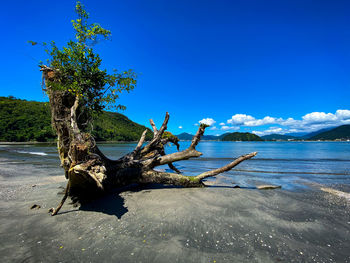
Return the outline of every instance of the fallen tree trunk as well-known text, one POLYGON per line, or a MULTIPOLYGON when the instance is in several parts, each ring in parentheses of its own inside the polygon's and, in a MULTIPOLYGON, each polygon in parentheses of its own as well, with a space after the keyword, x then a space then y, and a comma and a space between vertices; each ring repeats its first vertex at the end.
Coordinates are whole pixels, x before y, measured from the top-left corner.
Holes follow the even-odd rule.
POLYGON ((167 143, 173 143, 179 147, 177 138, 166 131, 170 115, 167 112, 163 123, 158 130, 152 119, 150 122, 153 129, 153 139, 143 146, 147 130, 145 130, 134 150, 117 160, 110 160, 100 151, 91 135, 81 131, 78 113, 80 98, 67 91, 54 90, 48 83, 55 81, 55 70, 42 65, 41 69, 46 86, 46 91, 49 97, 52 119, 52 124, 57 133, 58 138, 57 143, 58 151, 61 163, 68 181, 64 196, 57 208, 51 208, 52 215, 56 215, 68 196, 78 201, 94 198, 99 195, 106 193, 116 188, 136 183, 152 183, 167 184, 185 187, 201 187, 205 186, 202 180, 230 170, 241 162, 256 156, 256 152, 241 156, 226 166, 193 176, 184 176, 172 163, 203 155, 196 148, 207 126, 200 125, 189 147, 185 150, 170 154, 165 154, 164 147, 167 143), (176 173, 163 172, 154 170, 155 167, 166 164, 176 173))

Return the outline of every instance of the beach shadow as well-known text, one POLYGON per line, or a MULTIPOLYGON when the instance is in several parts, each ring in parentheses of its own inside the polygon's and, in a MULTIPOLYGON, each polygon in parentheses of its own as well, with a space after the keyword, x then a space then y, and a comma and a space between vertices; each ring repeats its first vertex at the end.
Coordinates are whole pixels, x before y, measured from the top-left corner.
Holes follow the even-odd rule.
POLYGON ((257 189, 257 187, 249 187, 234 185, 234 186, 218 185, 206 185, 206 187, 211 188, 225 188, 238 189, 236 188, 241 189, 257 189))
MULTIPOLYGON (((146 192, 159 189, 167 189, 184 188, 181 186, 168 185, 158 184, 134 184, 121 188, 117 189, 112 193, 108 195, 95 200, 91 201, 87 203, 82 203, 78 210, 86 211, 90 211, 99 212, 115 216, 119 219, 121 219, 123 215, 127 213, 128 211, 127 207, 125 207, 125 199, 119 194, 125 192, 137 192, 144 191, 146 192)), ((205 186, 211 188, 229 188, 256 189, 256 187, 242 187, 238 186, 210 185, 205 186)), ((75 210, 67 211, 68 212, 72 212, 75 210)))
POLYGON ((105 196, 87 203, 82 204, 79 209, 79 210, 86 211, 91 211, 104 213, 110 215, 116 216, 119 220, 126 212, 127 214, 128 210, 124 205, 125 203, 124 198, 119 195, 119 193, 112 193, 112 194, 105 196))
POLYGON ((170 185, 158 184, 154 183, 150 183, 148 184, 137 184, 130 187, 126 190, 123 191, 126 191, 133 192, 148 191, 160 189, 172 189, 185 188, 181 186, 170 185))

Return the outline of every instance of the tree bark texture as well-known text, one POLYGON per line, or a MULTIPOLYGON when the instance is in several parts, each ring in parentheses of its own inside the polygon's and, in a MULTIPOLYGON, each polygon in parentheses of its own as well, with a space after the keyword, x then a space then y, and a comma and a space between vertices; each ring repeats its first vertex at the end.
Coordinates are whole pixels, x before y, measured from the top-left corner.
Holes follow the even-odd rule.
POLYGON ((66 91, 53 90, 49 85, 50 81, 55 81, 55 70, 42 65, 41 69, 43 76, 46 92, 48 93, 52 119, 52 125, 57 133, 57 145, 60 161, 68 181, 64 197, 56 209, 51 209, 52 215, 56 215, 68 196, 78 200, 91 199, 114 189, 136 183, 150 183, 167 184, 185 187, 201 187, 205 186, 202 180, 230 170, 241 162, 255 156, 257 152, 244 155, 223 167, 202 173, 196 176, 185 176, 172 164, 175 162, 201 156, 201 152, 197 151, 196 147, 205 131, 206 125, 200 125, 197 132, 194 136, 190 145, 187 149, 170 154, 165 153, 164 146, 168 143, 174 143, 179 148, 177 140, 171 136, 165 136, 169 117, 168 112, 159 130, 151 119, 150 123, 153 129, 153 139, 144 146, 146 129, 143 133, 137 145, 133 151, 116 160, 112 160, 106 157, 98 148, 93 137, 89 134, 81 131, 77 115, 80 101, 80 97, 66 91), (153 168, 162 165, 168 165, 174 173, 158 171, 153 168))

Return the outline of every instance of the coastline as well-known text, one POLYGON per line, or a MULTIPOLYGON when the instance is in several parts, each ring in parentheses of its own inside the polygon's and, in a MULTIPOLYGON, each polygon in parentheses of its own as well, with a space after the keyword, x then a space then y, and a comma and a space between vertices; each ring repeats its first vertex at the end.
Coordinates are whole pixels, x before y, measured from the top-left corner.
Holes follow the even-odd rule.
MULTIPOLYGON (((66 203, 58 216, 52 217, 47 213, 48 208, 56 205, 66 181, 59 168, 55 169, 52 176, 46 176, 44 169, 40 173, 5 177, 6 173, 15 172, 16 164, 8 168, 0 167, 0 205, 1 212, 0 221, 1 226, 0 237, 1 242, 0 253, 3 262, 108 262, 112 260, 120 262, 310 262, 343 262, 350 261, 350 202, 346 199, 320 190, 318 185, 311 185, 307 191, 288 191, 280 189, 262 191, 251 189, 239 189, 223 184, 220 176, 207 188, 198 188, 188 189, 153 185, 145 188, 130 188, 121 193, 117 192, 79 208, 66 203), (41 205, 40 209, 29 209, 34 204, 41 205)), ((28 171, 31 167, 21 167, 28 171)))
MULTIPOLYGON (((289 142, 293 143, 300 142, 342 142, 349 143, 350 141, 350 140, 331 140, 313 141, 309 140, 301 141, 303 140, 297 141, 299 140, 289 141, 239 141, 229 141, 209 140, 201 140, 201 142, 221 142, 225 143, 234 142, 244 142, 242 143, 251 142, 263 143, 266 142, 279 142, 277 143, 284 142, 289 142)), ((30 142, 1 142, 0 140, 0 145, 23 145, 27 144, 30 145, 41 145, 56 144, 56 141, 44 142, 28 141, 30 142)), ((132 143, 136 143, 139 141, 97 141, 97 144, 116 144, 120 143, 121 144, 132 143)), ((180 140, 180 142, 191 142, 191 140, 180 140)))
MULTIPOLYGON (((216 179, 205 182, 210 187, 188 189, 156 185, 127 188, 80 207, 75 207, 66 202, 58 216, 52 217, 46 212, 60 201, 66 180, 60 167, 55 144, 48 147, 41 145, 2 146, 0 161, 0 256, 2 262, 105 262, 115 261, 120 262, 258 262, 350 262, 350 211, 348 159, 349 144, 332 144, 331 150, 320 143, 308 144, 267 144, 241 143, 216 144, 212 142, 204 142, 202 147, 203 157, 179 164, 179 169, 189 175, 223 165, 233 156, 253 150, 258 150, 261 156, 227 174, 220 175, 216 179), (254 187, 265 184, 282 185, 282 189, 258 190, 254 187), (39 205, 40 209, 29 209, 34 205, 39 205), (243 188, 234 188, 238 184, 243 188)), ((133 149, 134 145, 106 145, 102 150, 108 155, 116 158, 133 149)))

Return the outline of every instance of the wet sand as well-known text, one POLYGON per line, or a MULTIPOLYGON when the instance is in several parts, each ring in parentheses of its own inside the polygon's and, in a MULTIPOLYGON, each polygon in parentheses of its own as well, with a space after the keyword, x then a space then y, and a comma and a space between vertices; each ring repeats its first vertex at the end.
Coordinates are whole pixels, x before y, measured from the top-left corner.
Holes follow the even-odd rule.
MULTIPOLYGON (((348 199, 325 192, 316 187, 312 187, 304 191, 287 191, 283 189, 266 190, 242 189, 221 185, 219 180, 210 187, 203 189, 188 189, 154 186, 147 189, 133 188, 119 194, 116 193, 79 208, 74 207, 67 202, 57 216, 51 217, 47 212, 50 207, 56 206, 62 196, 58 194, 65 185, 63 176, 46 176, 38 169, 21 167, 21 173, 26 176, 8 176, 15 171, 15 164, 8 169, 2 163, 0 171, 0 242, 0 262, 218 262, 350 262, 350 204, 348 199), (41 205, 40 209, 28 209, 34 204, 41 205)), ((61 172, 58 167, 53 174, 61 172)))

